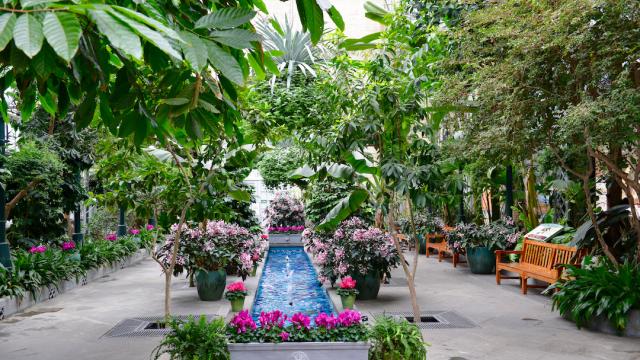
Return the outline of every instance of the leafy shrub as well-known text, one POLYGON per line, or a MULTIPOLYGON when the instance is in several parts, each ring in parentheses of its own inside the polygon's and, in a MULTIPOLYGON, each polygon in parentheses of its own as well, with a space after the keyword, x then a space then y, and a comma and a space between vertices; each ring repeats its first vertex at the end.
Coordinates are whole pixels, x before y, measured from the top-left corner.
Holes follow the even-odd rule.
POLYGON ((97 207, 95 211, 89 216, 87 226, 87 233, 91 239, 99 240, 104 239, 107 234, 116 231, 118 224, 118 214, 110 210, 106 207, 97 207))
POLYGON ((552 297, 553 303, 553 308, 558 310, 562 316, 568 316, 573 319, 578 327, 586 326, 595 316, 605 316, 615 328, 621 331, 626 328, 628 317, 628 312, 632 309, 640 309, 640 264, 627 262, 616 267, 603 257, 602 263, 598 264, 593 257, 586 257, 583 267, 567 266, 567 278, 552 285, 547 291, 558 290, 552 297))
POLYGON ((268 207, 265 211, 266 217, 270 227, 299 226, 304 224, 304 207, 301 201, 284 192, 278 192, 271 201, 268 207))
POLYGON ((426 359, 426 347, 430 345, 424 342, 420 331, 418 327, 404 319, 397 319, 386 316, 377 317, 374 324, 370 331, 370 340, 372 344, 369 353, 369 360, 403 360, 407 359, 418 360, 422 360, 426 359))
POLYGON ((107 264, 113 264, 126 258, 138 250, 138 245, 131 237, 127 236, 118 239, 115 241, 101 240, 85 241, 82 248, 80 250, 82 268, 87 269, 95 268, 107 264))
MULTIPOLYGON (((305 192, 305 201, 304 203, 306 219, 313 224, 318 224, 322 222, 330 211, 343 199, 347 197, 355 188, 354 184, 327 178, 322 180, 314 180, 305 192)), ((374 214, 374 210, 369 206, 363 206, 352 215, 365 219, 368 222, 373 222, 374 214)))
POLYGON ((506 221, 496 221, 489 224, 481 225, 460 223, 452 230, 447 232, 447 240, 453 249, 463 249, 467 247, 488 247, 491 251, 509 249, 514 248, 522 235, 514 225, 513 221, 508 220, 506 221))
POLYGON ((263 179, 266 186, 272 189, 291 184, 290 173, 303 165, 303 152, 297 147, 290 146, 288 147, 279 147, 267 152, 263 154, 260 160, 257 164, 257 167, 263 179))
POLYGON ((197 322, 192 316, 186 321, 176 320, 174 319, 168 324, 172 330, 152 352, 152 358, 157 359, 166 354, 170 359, 181 360, 228 360, 230 357, 227 347, 227 339, 225 333, 225 324, 224 319, 219 317, 209 322, 205 316, 201 316, 197 322))

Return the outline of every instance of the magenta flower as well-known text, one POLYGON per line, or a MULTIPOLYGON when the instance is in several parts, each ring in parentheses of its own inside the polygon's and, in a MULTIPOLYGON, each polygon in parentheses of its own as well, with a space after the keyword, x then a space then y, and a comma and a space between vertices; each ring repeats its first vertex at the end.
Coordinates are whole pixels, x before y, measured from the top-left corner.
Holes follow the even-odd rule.
POLYGON ((140 230, 138 229, 131 229, 130 232, 132 235, 136 235, 140 234, 140 230))
MULTIPOLYGON (((270 237, 266 234, 262 234, 261 237, 261 239, 266 240, 270 237)), ((271 227, 270 230, 271 232, 271 227)))
POLYGON ((275 310, 271 312, 261 312, 259 319, 259 322, 262 328, 269 329, 275 327, 282 328, 287 319, 287 316, 279 310, 275 310))
POLYGON ((301 329, 309 329, 311 320, 309 316, 308 316, 303 313, 295 313, 291 318, 291 322, 293 326, 300 330, 301 329))
POLYGON ((346 309, 341 313, 338 316, 337 320, 339 325, 343 327, 348 327, 360 324, 361 320, 361 315, 358 311, 346 309))
POLYGON ((242 281, 239 281, 232 283, 226 287, 227 291, 232 292, 243 292, 247 290, 244 283, 242 281))
POLYGON ((147 224, 146 226, 146 230, 149 231, 153 230, 155 228, 154 225, 150 224, 147 224))
POLYGON ((30 248, 29 252, 33 254, 40 253, 44 253, 47 249, 47 247, 43 245, 38 245, 40 246, 34 246, 30 248))
POLYGON ((116 241, 117 239, 117 235, 114 233, 110 233, 105 236, 105 240, 110 241, 116 241))
POLYGON ((279 334, 283 342, 284 342, 288 341, 289 337, 289 333, 288 333, 285 331, 284 331, 279 334))
POLYGON ((75 248, 75 243, 71 241, 67 242, 64 242, 62 245, 62 250, 64 251, 71 250, 75 248))
POLYGON ((340 284, 340 288, 343 289, 354 289, 356 286, 356 281, 350 276, 348 276, 343 278, 341 283, 340 284))
POLYGON ((328 330, 331 329, 335 328, 338 322, 338 319, 333 315, 329 315, 325 313, 321 313, 317 315, 315 319, 315 323, 318 327, 322 327, 328 330))
POLYGON ((248 310, 243 310, 234 316, 229 324, 233 329, 235 327, 237 334, 244 333, 248 330, 254 330, 258 327, 255 322, 251 316, 248 310))

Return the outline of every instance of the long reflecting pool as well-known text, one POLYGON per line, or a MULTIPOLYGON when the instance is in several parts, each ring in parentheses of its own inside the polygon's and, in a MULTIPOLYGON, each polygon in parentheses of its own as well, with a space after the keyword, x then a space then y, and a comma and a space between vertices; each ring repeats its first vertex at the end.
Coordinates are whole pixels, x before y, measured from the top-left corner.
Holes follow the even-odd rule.
POLYGON ((317 274, 308 256, 301 247, 271 247, 268 253, 252 309, 252 316, 257 319, 261 312, 279 310, 290 316, 296 313, 301 312, 313 317, 321 312, 332 313, 334 309, 326 291, 318 281, 317 274))

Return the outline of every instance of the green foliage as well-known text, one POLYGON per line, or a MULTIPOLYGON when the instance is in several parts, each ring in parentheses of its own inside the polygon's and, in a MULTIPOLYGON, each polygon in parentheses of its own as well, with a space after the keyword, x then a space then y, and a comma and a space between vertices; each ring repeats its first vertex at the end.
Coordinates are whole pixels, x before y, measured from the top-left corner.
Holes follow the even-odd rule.
POLYGON ((118 225, 118 214, 107 208, 99 205, 89 216, 86 228, 86 232, 89 238, 95 240, 103 240, 108 233, 115 233, 118 225))
POLYGON ((65 222, 63 217, 65 200, 64 195, 64 166, 57 154, 41 144, 33 142, 23 142, 17 151, 10 153, 7 157, 4 164, 7 172, 0 173, 0 182, 6 185, 6 191, 9 201, 19 196, 23 196, 8 213, 8 219, 14 221, 8 232, 8 238, 14 246, 24 241, 25 243, 51 240, 65 233, 65 222))
POLYGON ((191 316, 185 321, 173 319, 167 324, 172 330, 152 352, 152 357, 157 360, 166 354, 173 360, 226 360, 230 358, 227 348, 227 338, 225 334, 225 325, 224 318, 218 317, 210 321, 203 315, 197 321, 191 316))
POLYGON ((567 265, 567 278, 558 282, 550 287, 548 291, 557 290, 552 296, 553 302, 553 308, 558 310, 562 316, 568 316, 575 321, 578 327, 587 326, 592 319, 598 316, 602 316, 610 321, 611 325, 620 331, 624 330, 627 324, 628 314, 631 309, 640 309, 640 269, 640 265, 630 262, 624 263, 616 267, 602 257, 599 265, 594 258, 586 257, 583 268, 567 265))
POLYGON ((286 147, 277 147, 272 150, 267 152, 262 155, 256 166, 264 180, 266 186, 273 189, 292 184, 292 180, 290 175, 294 170, 303 165, 303 155, 302 150, 294 146, 288 146, 286 147))
MULTIPOLYGON (((323 180, 315 180, 311 182, 305 193, 305 215, 307 220, 314 224, 318 224, 322 222, 330 211, 344 198, 350 194, 356 187, 348 182, 328 178, 323 180)), ((371 223, 373 219, 373 209, 366 206, 356 211, 354 215, 362 218, 371 223)))
POLYGON ((375 323, 370 331, 370 339, 372 346, 369 351, 369 359, 374 360, 401 360, 405 359, 426 360, 426 347, 430 345, 425 343, 418 327, 404 319, 397 319, 386 316, 382 316, 375 319, 375 323))
POLYGON ((103 265, 112 265, 119 261, 123 260, 139 249, 138 245, 131 237, 127 236, 114 241, 101 240, 85 241, 80 251, 81 257, 81 264, 84 269, 89 269, 96 268, 103 265))

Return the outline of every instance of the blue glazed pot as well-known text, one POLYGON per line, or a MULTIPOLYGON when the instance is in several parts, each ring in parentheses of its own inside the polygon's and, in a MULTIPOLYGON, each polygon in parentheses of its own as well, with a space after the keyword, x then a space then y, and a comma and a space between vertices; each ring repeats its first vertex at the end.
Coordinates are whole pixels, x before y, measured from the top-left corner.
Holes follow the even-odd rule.
POLYGON ((372 300, 377 298, 379 292, 380 286, 380 275, 378 271, 371 271, 364 276, 358 273, 352 274, 352 278, 356 281, 356 288, 359 292, 355 299, 362 300, 372 300))
POLYGON ((223 269, 215 271, 198 271, 196 274, 196 285, 199 298, 203 301, 216 301, 221 300, 226 284, 226 271, 223 269))
POLYGON ((495 253, 486 247, 466 247, 466 256, 471 272, 475 274, 491 274, 495 272, 495 266, 496 262, 495 257, 495 253))

